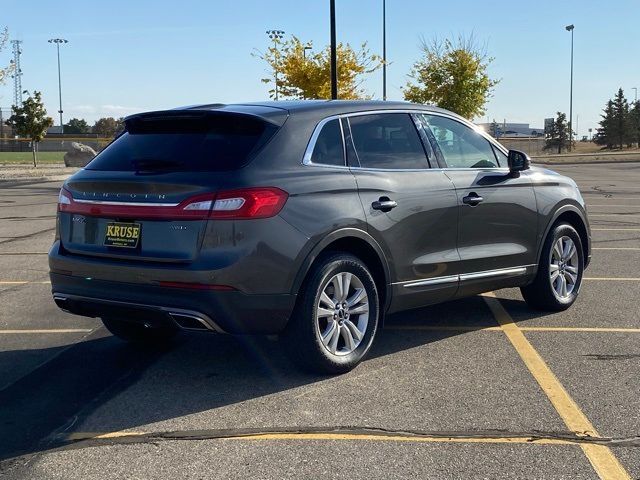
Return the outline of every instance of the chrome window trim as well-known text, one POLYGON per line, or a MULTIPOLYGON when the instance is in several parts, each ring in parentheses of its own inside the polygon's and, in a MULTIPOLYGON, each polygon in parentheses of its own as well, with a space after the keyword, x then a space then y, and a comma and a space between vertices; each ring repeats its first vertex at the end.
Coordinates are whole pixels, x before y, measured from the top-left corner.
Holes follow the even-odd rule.
MULTIPOLYGON (((486 132, 476 125, 464 119, 454 117, 441 112, 430 112, 420 111, 419 114, 440 116, 457 122, 473 130, 490 143, 494 147, 498 149, 508 156, 508 150, 486 132)), ((508 167, 499 166, 497 167, 483 167, 482 169, 466 167, 464 168, 452 168, 446 167, 445 170, 472 170, 476 171, 481 170, 491 170, 508 169, 508 167)), ((499 161, 496 157, 496 162, 500 162, 499 161)))
MULTIPOLYGON (((304 153, 301 165, 326 168, 370 171, 393 172, 421 172, 434 170, 437 171, 479 171, 483 170, 494 171, 509 171, 508 167, 504 167, 500 166, 496 167, 474 168, 467 167, 463 168, 431 167, 427 164, 424 169, 394 169, 372 168, 353 166, 347 166, 345 137, 342 122, 339 122, 342 134, 343 152, 345 159, 345 166, 312 163, 311 157, 318 137, 323 126, 330 121, 357 116, 390 113, 402 113, 412 115, 420 114, 441 116, 460 123, 475 131, 484 138, 492 145, 500 150, 506 155, 508 155, 508 150, 480 128, 466 120, 454 117, 445 113, 427 110, 415 109, 384 109, 380 110, 369 110, 332 115, 324 118, 316 125, 304 153)), ((433 149, 433 145, 428 145, 433 149)))
POLYGON ((316 125, 305 151, 302 162, 303 165, 328 168, 349 169, 347 164, 346 151, 345 137, 341 119, 344 115, 332 115, 334 116, 327 117, 322 120, 316 125), (341 140, 343 148, 343 161, 344 165, 335 165, 316 163, 312 162, 311 158, 318 138, 324 126, 332 120, 337 120, 340 127, 341 136, 341 140))
POLYGON ((158 203, 136 202, 112 201, 89 200, 87 199, 78 199, 74 198, 73 201, 77 203, 90 204, 110 205, 115 206, 137 206, 160 207, 174 207, 179 205, 179 203, 158 203))
POLYGON ((391 283, 394 285, 401 285, 405 288, 410 288, 451 283, 461 281, 465 281, 503 276, 517 276, 526 274, 528 269, 537 266, 534 264, 530 264, 521 266, 490 270, 461 274, 437 277, 421 280, 415 280, 391 283))

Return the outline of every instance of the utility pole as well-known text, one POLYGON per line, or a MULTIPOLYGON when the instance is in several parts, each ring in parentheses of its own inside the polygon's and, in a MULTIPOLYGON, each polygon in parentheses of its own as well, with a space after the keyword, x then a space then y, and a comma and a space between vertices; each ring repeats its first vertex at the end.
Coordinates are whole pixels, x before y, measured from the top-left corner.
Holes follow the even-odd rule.
POLYGON ((57 52, 58 77, 59 83, 59 111, 58 111, 60 118, 60 123, 61 133, 64 134, 63 113, 62 103, 61 84, 61 79, 60 56, 60 45, 68 43, 68 40, 60 38, 56 38, 48 40, 48 43, 56 44, 57 52))
POLYGON ((573 68, 574 46, 574 25, 572 24, 565 27, 566 30, 571 32, 571 55, 570 78, 570 110, 568 128, 569 126, 569 145, 568 150, 571 151, 572 149, 573 136, 572 123, 572 112, 573 90, 573 68))
POLYGON ((337 67, 337 58, 336 35, 335 6, 335 0, 330 0, 330 33, 331 41, 330 54, 331 76, 331 99, 338 99, 337 67))
POLYGON ((14 100, 13 104, 18 107, 22 105, 22 91, 23 93, 21 82, 22 73, 20 61, 20 57, 22 53, 21 46, 22 41, 18 40, 13 40, 11 41, 13 48, 13 58, 10 63, 13 65, 14 71, 12 75, 14 82, 14 100))
MULTIPOLYGON (((285 33, 283 30, 267 30, 266 32, 269 37, 274 43, 274 48, 277 52, 277 46, 279 42, 283 37, 285 33)), ((279 54, 277 54, 276 59, 276 68, 274 68, 275 84, 275 100, 278 101, 279 97, 278 72, 278 68, 277 63, 279 60, 279 54)))
POLYGON ((383 29, 382 33, 383 39, 383 59, 382 57, 383 63, 383 101, 387 100, 386 86, 387 82, 387 76, 386 67, 387 69, 386 60, 386 0, 383 0, 383 13, 382 17, 383 23, 383 29))
POLYGON ((638 101, 638 88, 636 87, 632 87, 632 88, 635 92, 635 98, 634 103, 637 103, 638 101))

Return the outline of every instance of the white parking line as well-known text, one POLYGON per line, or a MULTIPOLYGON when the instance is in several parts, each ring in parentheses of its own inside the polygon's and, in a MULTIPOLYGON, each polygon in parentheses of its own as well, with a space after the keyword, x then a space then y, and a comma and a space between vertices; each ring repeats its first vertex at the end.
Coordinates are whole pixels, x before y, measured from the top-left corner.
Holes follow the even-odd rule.
POLYGON ((92 332, 92 329, 5 329, 7 330, 0 329, 0 335, 11 334, 47 334, 70 333, 88 333, 92 332))
POLYGON ((625 251, 623 250, 632 251, 640 251, 640 248, 632 247, 592 247, 592 250, 618 250, 625 251))

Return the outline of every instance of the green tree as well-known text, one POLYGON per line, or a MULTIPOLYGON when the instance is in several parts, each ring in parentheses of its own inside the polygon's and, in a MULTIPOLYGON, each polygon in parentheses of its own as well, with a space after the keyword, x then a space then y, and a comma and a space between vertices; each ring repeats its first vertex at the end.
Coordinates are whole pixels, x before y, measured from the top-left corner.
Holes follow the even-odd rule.
POLYGON ((119 121, 112 117, 104 117, 97 120, 91 129, 92 133, 98 134, 99 136, 106 137, 114 137, 118 131, 120 127, 119 121))
POLYGON ((631 144, 634 140, 633 121, 628 102, 624 96, 623 88, 620 88, 613 99, 609 100, 604 110, 598 131, 596 142, 601 145, 606 145, 607 149, 616 148, 622 149, 626 145, 631 144))
POLYGON ((90 133, 91 129, 87 122, 83 119, 71 118, 68 123, 64 125, 64 132, 68 134, 85 134, 90 133))
MULTIPOLYGON (((298 38, 294 36, 290 39, 285 41, 278 40, 264 53, 254 53, 253 55, 265 61, 274 73, 274 77, 264 78, 260 81, 273 86, 269 91, 270 98, 275 98, 276 90, 275 77, 276 73, 278 80, 277 86, 278 96, 283 98, 312 99, 331 99, 330 66, 330 47, 328 46, 319 51, 315 51, 304 47, 312 47, 312 42, 303 42, 298 38)), ((337 64, 338 96, 342 99, 361 99, 369 97, 361 87, 365 75, 382 67, 382 59, 377 55, 371 54, 365 42, 356 52, 349 44, 338 43, 337 48, 337 64)))
POLYGON ((557 116, 552 125, 551 130, 547 136, 546 142, 544 150, 557 148, 557 152, 558 154, 562 153, 562 150, 568 148, 570 140, 569 129, 567 121, 566 114, 557 111, 557 116))
POLYGON ((609 99, 601 115, 602 120, 599 123, 600 126, 597 130, 596 136, 594 137, 594 141, 596 144, 604 146, 609 149, 612 149, 614 140, 612 136, 613 131, 614 113, 614 108, 613 101, 609 99))
POLYGON ((636 101, 630 111, 629 117, 630 121, 631 135, 632 141, 636 142, 640 149, 640 101, 636 101))
POLYGON ((37 167, 37 158, 38 144, 44 137, 48 128, 53 125, 53 119, 47 116, 46 110, 42 101, 40 92, 36 91, 22 102, 22 106, 12 106, 12 115, 5 123, 13 128, 17 135, 25 137, 31 140, 34 167, 37 167))
POLYGON ((485 48, 479 46, 473 36, 467 37, 459 36, 456 42, 435 39, 430 42, 423 40, 421 45, 422 55, 421 59, 415 62, 409 75, 410 79, 404 89, 404 98, 410 102, 432 104, 453 111, 466 118, 472 119, 483 114, 485 105, 499 81, 489 77, 487 70, 493 59, 487 55, 485 48))
MULTIPOLYGON (((8 66, 4 67, 0 67, 0 84, 4 84, 7 78, 14 70, 13 60, 11 61, 8 66)), ((2 52, 6 46, 9 38, 8 28, 5 27, 0 33, 0 52, 2 52)))

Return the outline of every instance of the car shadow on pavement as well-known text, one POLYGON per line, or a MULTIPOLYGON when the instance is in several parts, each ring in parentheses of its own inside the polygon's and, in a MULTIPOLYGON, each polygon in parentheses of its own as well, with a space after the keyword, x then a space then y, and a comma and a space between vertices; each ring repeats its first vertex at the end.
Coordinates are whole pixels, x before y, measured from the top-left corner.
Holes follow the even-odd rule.
MULTIPOLYGON (((0 428, 6 441, 0 448, 0 460, 64 445, 66 432, 110 432, 128 429, 149 430, 149 424, 174 420, 189 415, 229 407, 220 412, 219 425, 237 427, 237 415, 244 412, 245 402, 323 382, 337 382, 334 377, 310 374, 299 371, 289 360, 280 341, 271 338, 254 336, 240 337, 199 333, 183 333, 172 345, 161 349, 145 350, 126 344, 110 336, 103 327, 84 340, 62 352, 53 359, 0 392, 0 428)), ((496 324, 481 296, 460 300, 389 316, 368 357, 370 361, 402 351, 466 333, 456 327, 488 327, 496 324), (407 328, 421 330, 419 336, 407 328)), ((254 424, 266 424, 278 414, 286 420, 288 399, 283 399, 281 411, 252 412, 260 418, 251 418, 254 424)), ((22 357, 32 355, 32 350, 1 352, 2 361, 19 363, 22 357)), ((367 361, 344 377, 366 375, 367 361)))

